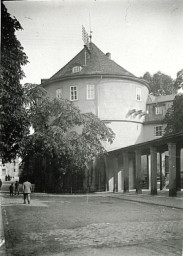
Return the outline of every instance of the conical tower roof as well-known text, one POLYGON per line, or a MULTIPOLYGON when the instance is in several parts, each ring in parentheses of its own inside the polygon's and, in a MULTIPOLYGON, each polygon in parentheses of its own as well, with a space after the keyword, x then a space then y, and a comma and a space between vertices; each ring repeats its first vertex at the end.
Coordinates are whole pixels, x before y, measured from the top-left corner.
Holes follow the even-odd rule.
POLYGON ((90 50, 88 51, 84 48, 70 61, 62 68, 49 79, 48 78, 47 82, 61 79, 74 76, 74 77, 78 76, 93 75, 99 75, 124 76, 128 77, 135 78, 135 76, 120 66, 112 60, 97 47, 94 43, 90 43, 90 50), (74 66, 78 66, 82 67, 81 71, 77 72, 78 73, 73 73, 72 70, 74 66))

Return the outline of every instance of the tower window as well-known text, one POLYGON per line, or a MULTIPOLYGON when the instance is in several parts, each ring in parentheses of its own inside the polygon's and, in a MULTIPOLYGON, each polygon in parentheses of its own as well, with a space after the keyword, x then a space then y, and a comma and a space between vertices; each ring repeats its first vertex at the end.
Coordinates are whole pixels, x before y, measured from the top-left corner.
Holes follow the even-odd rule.
POLYGON ((71 101, 78 100, 78 93, 77 86, 71 86, 70 89, 70 99, 71 101))
POLYGON ((141 88, 136 88, 136 99, 137 101, 141 101, 141 88))
POLYGON ((82 69, 82 67, 80 66, 76 66, 72 68, 72 73, 76 73, 81 71, 82 69))
POLYGON ((95 86, 90 84, 88 85, 87 86, 87 98, 88 100, 95 99, 95 86))
POLYGON ((60 99, 62 96, 62 90, 60 89, 56 89, 56 98, 60 99))

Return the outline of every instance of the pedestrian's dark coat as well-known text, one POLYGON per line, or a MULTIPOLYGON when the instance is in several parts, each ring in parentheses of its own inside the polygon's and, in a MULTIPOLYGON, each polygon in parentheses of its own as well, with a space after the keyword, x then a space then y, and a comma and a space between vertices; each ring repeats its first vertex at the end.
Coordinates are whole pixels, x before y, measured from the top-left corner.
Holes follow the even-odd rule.
POLYGON ((10 193, 10 197, 12 195, 13 197, 13 182, 9 187, 10 193))

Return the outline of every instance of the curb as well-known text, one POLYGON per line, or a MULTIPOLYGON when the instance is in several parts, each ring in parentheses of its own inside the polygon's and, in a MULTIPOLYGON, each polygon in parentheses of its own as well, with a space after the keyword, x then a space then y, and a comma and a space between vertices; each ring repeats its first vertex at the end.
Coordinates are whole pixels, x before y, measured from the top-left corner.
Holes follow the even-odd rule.
POLYGON ((152 198, 156 200, 152 201, 151 199, 152 199, 151 197, 147 198, 140 198, 138 197, 134 198, 130 195, 129 197, 127 196, 120 195, 122 196, 116 195, 110 195, 110 197, 115 198, 121 200, 136 202, 145 204, 161 206, 166 207, 173 208, 181 210, 183 210, 183 204, 181 201, 182 205, 178 205, 179 203, 175 201, 174 201, 173 205, 172 202, 168 202, 168 201, 163 203, 162 201, 160 202, 157 201, 157 198, 152 198))
MULTIPOLYGON (((154 196, 147 194, 135 195, 137 194, 126 194, 126 195, 122 193, 104 192, 98 192, 90 194, 91 193, 81 194, 59 194, 45 193, 33 192, 31 196, 46 197, 93 197, 97 196, 102 197, 109 197, 123 200, 141 203, 145 204, 154 205, 172 208, 179 209, 183 210, 183 195, 181 192, 181 197, 168 197, 165 195, 158 195, 154 196)), ((1 194, 9 194, 5 192, 4 192, 1 194)), ((3 214, 1 213, 0 213, 1 216, 3 214)))
POLYGON ((0 256, 5 256, 7 255, 6 252, 5 238, 4 231, 3 217, 2 214, 2 199, 0 194, 0 256))

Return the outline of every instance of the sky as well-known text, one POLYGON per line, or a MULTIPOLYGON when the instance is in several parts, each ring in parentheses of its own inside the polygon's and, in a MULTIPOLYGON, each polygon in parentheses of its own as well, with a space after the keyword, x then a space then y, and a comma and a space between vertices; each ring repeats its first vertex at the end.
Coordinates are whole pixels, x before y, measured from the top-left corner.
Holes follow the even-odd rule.
POLYGON ((26 77, 22 80, 22 84, 27 83, 35 83, 39 84, 43 78, 49 78, 70 61, 77 53, 83 49, 82 32, 82 24, 88 33, 92 32, 92 42, 105 53, 110 52, 112 60, 139 78, 146 72, 150 72, 151 75, 159 71, 170 76, 175 80, 177 72, 183 68, 183 0, 61 0, 19 1, 6 1, 4 2, 10 14, 16 17, 24 29, 16 32, 17 38, 21 43, 30 62, 23 69, 26 77))

